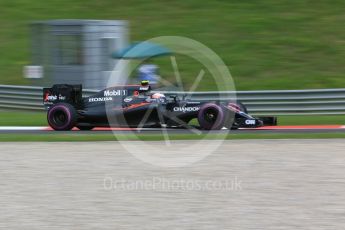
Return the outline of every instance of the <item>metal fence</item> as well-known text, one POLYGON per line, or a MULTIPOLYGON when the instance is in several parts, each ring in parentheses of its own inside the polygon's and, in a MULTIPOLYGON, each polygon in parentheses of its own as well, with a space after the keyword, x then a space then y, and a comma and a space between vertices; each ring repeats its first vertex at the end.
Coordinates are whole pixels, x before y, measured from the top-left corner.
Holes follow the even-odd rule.
MULTIPOLYGON (((326 114, 345 114, 345 89, 323 89, 319 90, 282 90, 260 91, 236 91, 237 99, 247 106, 250 113, 256 115, 291 115, 326 114)), ((43 110, 42 101, 42 87, 36 87, 1 85, 0 86, 0 109, 40 110, 43 110)), ((176 94, 180 96, 187 95, 194 99, 207 101, 213 99, 228 100, 232 99, 233 92, 194 92, 190 93, 182 92, 174 92, 170 91, 165 94, 176 94)), ((95 90, 83 90, 84 96, 89 96, 96 92, 95 90)))

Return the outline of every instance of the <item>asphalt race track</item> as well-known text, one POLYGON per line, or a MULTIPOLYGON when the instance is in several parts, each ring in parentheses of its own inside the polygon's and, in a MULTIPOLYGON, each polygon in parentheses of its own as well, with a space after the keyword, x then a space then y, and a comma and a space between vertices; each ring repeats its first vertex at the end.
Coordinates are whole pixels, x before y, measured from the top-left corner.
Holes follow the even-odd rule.
MULTIPOLYGON (((199 162, 180 168, 164 168, 145 163, 124 150, 120 142, 74 143, 0 143, 0 187, 0 229, 34 229, 38 230, 53 229, 88 229, 165 230, 176 229, 255 229, 259 230, 278 229, 286 230, 297 229, 330 230, 344 229, 345 223, 345 143, 342 138, 328 140, 232 140, 222 142, 220 148, 199 162)), ((150 146, 158 150, 154 154, 164 155, 166 150, 176 150, 176 155, 189 155, 196 154, 209 145, 211 141, 179 141, 173 142, 168 147, 161 142, 150 142, 150 146), (195 152, 182 151, 189 146, 195 146, 195 152)), ((147 142, 132 142, 139 154, 148 150, 147 142)))
MULTIPOLYGON (((55 133, 64 134, 108 134, 113 132, 116 133, 131 132, 143 134, 151 134, 162 133, 164 129, 158 128, 144 128, 140 129, 130 128, 96 128, 91 131, 81 131, 75 128, 71 131, 61 131, 57 132, 48 127, 26 127, 2 126, 0 129, 0 134, 14 133, 19 134, 57 134, 55 133)), ((249 129, 229 130, 225 129, 216 131, 200 131, 206 133, 244 133, 345 133, 345 126, 337 125, 310 125, 308 126, 272 126, 264 127, 253 129, 249 129)), ((165 129, 168 133, 175 134, 185 134, 192 133, 192 131, 188 129, 177 129, 169 128, 165 129)))

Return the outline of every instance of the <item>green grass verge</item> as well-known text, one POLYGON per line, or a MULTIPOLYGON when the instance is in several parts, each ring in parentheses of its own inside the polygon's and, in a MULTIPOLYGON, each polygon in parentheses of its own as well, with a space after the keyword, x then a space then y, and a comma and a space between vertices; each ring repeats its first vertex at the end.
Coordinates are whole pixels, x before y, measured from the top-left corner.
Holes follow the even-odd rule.
MULTIPOLYGON (((4 142, 5 141, 103 141, 126 140, 142 140, 149 141, 164 140, 164 137, 160 134, 143 134, 135 135, 131 134, 125 135, 117 135, 116 137, 111 134, 100 134, 96 132, 89 134, 74 133, 66 134, 57 133, 37 134, 38 135, 27 134, 0 134, 0 141, 4 142)), ((267 133, 254 132, 243 134, 239 133, 223 134, 202 135, 184 134, 169 134, 169 140, 195 140, 207 138, 208 139, 275 139, 314 138, 345 138, 345 133, 321 133, 305 134, 293 133, 283 134, 277 133, 273 134, 267 133)), ((46 118, 46 114, 42 112, 32 112, 10 111, 0 111, 0 126, 47 126, 46 118)), ((340 125, 345 124, 345 116, 341 115, 333 115, 329 116, 278 116, 279 125, 313 125, 336 124, 340 125)))
MULTIPOLYGON (((0 111, 0 126, 47 126, 46 113, 42 112, 33 112, 11 111, 0 111)), ((278 116, 278 125, 328 125, 345 125, 345 115, 324 115, 320 116, 312 115, 306 116, 278 116)))
POLYGON ((343 115, 311 115, 299 116, 301 115, 293 116, 278 116, 278 125, 345 125, 345 114, 343 115))
POLYGON ((47 125, 46 113, 42 112, 24 112, 19 110, 17 111, 0 111, 0 126, 47 126, 48 124, 47 125))
MULTIPOLYGON (((131 41, 144 40, 154 37, 168 35, 189 37, 205 44, 219 54, 231 71, 238 90, 268 89, 336 88, 345 86, 344 68, 345 55, 344 48, 345 0, 323 1, 296 0, 230 1, 201 1, 197 0, 181 1, 167 1, 153 0, 149 1, 135 0, 131 1, 93 0, 35 0, 31 1, 23 0, 1 0, 0 5, 0 48, 1 52, 0 65, 0 84, 25 84, 29 82, 22 77, 22 67, 30 63, 30 38, 29 23, 36 20, 63 19, 122 19, 129 20, 131 41)), ((200 66, 195 62, 178 57, 179 68, 186 85, 190 86, 200 70, 200 66)), ((168 58, 163 57, 156 60, 161 67, 161 75, 168 79, 172 78, 173 72, 168 58)), ((200 88, 210 90, 214 89, 215 84, 204 84, 200 88)))

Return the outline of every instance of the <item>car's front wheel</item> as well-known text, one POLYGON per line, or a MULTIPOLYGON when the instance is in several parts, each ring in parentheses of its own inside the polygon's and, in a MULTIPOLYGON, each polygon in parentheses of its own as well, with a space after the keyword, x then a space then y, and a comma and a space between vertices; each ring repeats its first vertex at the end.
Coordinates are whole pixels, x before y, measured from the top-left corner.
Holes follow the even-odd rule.
POLYGON ((198 113, 198 120, 199 124, 202 129, 211 130, 219 130, 224 127, 225 117, 225 115, 222 107, 216 104, 212 103, 209 103, 202 105, 198 113))
POLYGON ((58 103, 54 105, 49 109, 47 116, 48 123, 54 130, 61 131, 71 130, 75 125, 77 120, 77 114, 76 110, 72 105, 65 103, 58 103))

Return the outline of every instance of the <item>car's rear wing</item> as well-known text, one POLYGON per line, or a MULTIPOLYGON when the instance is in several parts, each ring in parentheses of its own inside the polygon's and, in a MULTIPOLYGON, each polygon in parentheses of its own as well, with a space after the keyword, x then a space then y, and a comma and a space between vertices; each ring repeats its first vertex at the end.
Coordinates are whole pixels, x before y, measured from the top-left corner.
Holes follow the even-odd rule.
POLYGON ((82 100, 82 85, 75 85, 61 84, 58 84, 54 85, 50 88, 43 88, 43 105, 48 108, 52 105, 61 102, 69 103, 75 106, 81 105, 80 104, 82 100))

